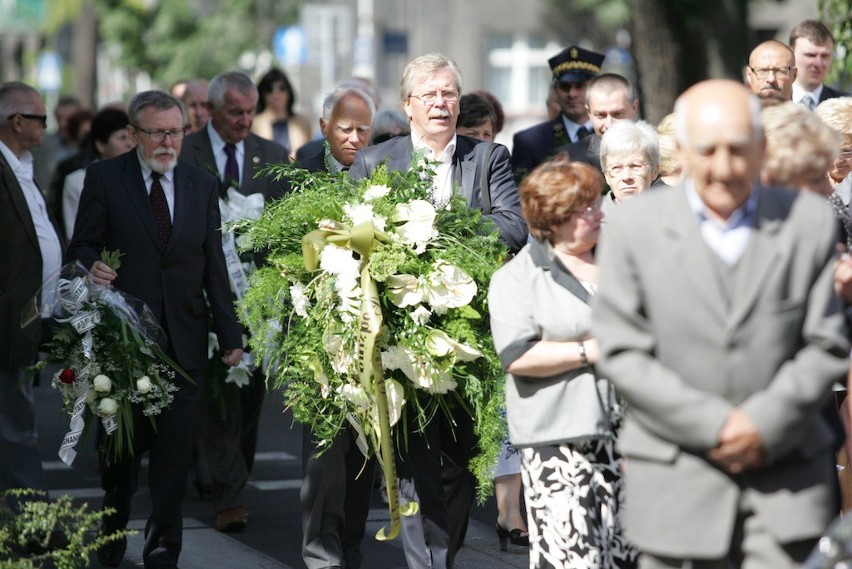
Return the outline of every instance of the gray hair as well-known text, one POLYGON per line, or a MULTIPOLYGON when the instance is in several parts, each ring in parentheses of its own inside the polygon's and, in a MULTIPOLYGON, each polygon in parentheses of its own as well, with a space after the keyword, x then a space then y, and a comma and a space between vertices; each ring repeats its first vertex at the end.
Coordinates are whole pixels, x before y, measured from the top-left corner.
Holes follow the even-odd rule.
POLYGON ((452 73, 460 96, 462 91, 462 78, 460 69, 454 61, 443 54, 435 53, 430 53, 418 57, 407 64, 404 70, 400 85, 400 89, 401 101, 405 102, 412 95, 416 81, 420 75, 427 73, 433 73, 445 69, 449 69, 452 73))
POLYGON ((628 79, 620 75, 613 73, 604 73, 593 79, 589 84, 586 91, 585 102, 588 107, 592 92, 599 92, 606 95, 610 95, 618 91, 623 91, 629 103, 633 103, 638 100, 638 96, 634 87, 628 79))
POLYGON ((652 171, 658 169, 660 161, 660 153, 658 136, 655 128, 644 121, 633 122, 629 121, 621 121, 610 126, 601 138, 600 149, 601 163, 605 170, 607 161, 610 156, 624 155, 636 152, 640 152, 652 167, 652 171))
POLYGON ((0 85, 0 128, 6 128, 10 117, 20 113, 28 114, 32 114, 34 110, 34 100, 41 97, 37 90, 27 84, 20 82, 7 82, 0 85))
POLYGON ((188 117, 185 109, 180 100, 165 92, 154 90, 139 92, 132 98, 128 104, 128 109, 129 123, 132 125, 138 125, 139 115, 142 110, 147 107, 152 107, 157 110, 164 111, 177 107, 181 111, 182 121, 185 126, 188 122, 188 117))
POLYGON ((334 109, 341 100, 348 96, 353 96, 359 98, 366 103, 371 113, 371 117, 375 117, 376 111, 374 100, 366 93, 362 89, 355 87, 339 87, 324 98, 322 112, 322 116, 325 121, 330 121, 334 109))
POLYGON ((227 91, 234 89, 245 95, 253 95, 258 98, 258 90, 252 81, 246 74, 235 71, 230 71, 218 75, 211 80, 208 87, 208 102, 215 108, 219 108, 223 106, 225 102, 224 98, 227 91))
POLYGON ((373 132, 371 144, 375 144, 380 141, 386 140, 395 136, 409 133, 410 129, 408 117, 401 111, 397 109, 387 109, 378 112, 375 116, 373 123, 373 132))
MULTIPOLYGON (((676 133, 678 142, 682 149, 688 147, 687 118, 688 105, 687 98, 682 95, 676 101, 674 109, 676 124, 676 133)), ((762 106, 759 98, 750 92, 748 97, 749 105, 749 112, 751 120, 753 138, 763 138, 763 129, 761 116, 762 110, 762 106)))

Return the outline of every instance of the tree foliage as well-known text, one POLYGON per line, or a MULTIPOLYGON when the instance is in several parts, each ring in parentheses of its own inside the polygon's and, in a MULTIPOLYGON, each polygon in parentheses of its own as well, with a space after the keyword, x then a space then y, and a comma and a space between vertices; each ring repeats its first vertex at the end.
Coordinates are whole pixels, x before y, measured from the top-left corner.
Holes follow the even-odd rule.
POLYGON ((852 83, 852 4, 847 0, 819 0, 819 8, 822 19, 832 30, 835 40, 837 57, 827 79, 828 83, 840 85, 848 89, 852 83))
MULTIPOLYGON (((276 27, 296 23, 300 0, 96 0, 100 39, 112 45, 118 46, 119 64, 132 73, 141 71, 150 75, 157 84, 166 85, 182 79, 212 76, 226 70, 237 68, 240 56, 247 51, 255 53, 270 49, 272 37, 276 27)), ((83 0, 50 0, 49 21, 44 25, 49 32, 74 19, 83 0)))

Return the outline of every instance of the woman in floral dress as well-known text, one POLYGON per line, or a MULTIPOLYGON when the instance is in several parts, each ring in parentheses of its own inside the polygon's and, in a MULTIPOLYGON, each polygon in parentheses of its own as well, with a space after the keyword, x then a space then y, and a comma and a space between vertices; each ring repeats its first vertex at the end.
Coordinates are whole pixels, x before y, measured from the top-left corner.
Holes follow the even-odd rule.
POLYGON ((622 494, 619 457, 613 447, 621 416, 620 403, 608 381, 597 376, 594 365, 598 357, 598 342, 590 333, 591 313, 589 303, 596 290, 597 268, 593 254, 603 218, 600 210, 603 181, 599 173, 588 165, 559 159, 539 165, 520 185, 522 208, 534 240, 493 276, 489 291, 492 335, 507 373, 506 404, 510 438, 521 453, 523 482, 528 514, 531 568, 588 568, 601 569, 634 567, 637 553, 624 539, 619 517, 622 494))

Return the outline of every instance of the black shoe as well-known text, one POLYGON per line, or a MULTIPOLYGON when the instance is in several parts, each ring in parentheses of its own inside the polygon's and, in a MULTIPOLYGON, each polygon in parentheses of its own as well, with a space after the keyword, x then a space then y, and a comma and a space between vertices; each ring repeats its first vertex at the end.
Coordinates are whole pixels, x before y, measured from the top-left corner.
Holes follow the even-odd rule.
POLYGON ((120 565, 126 552, 127 544, 126 536, 123 536, 116 540, 108 542, 100 547, 97 553, 98 558, 102 566, 111 567, 116 567, 120 565))
POLYGON ((505 529, 497 523, 495 523, 495 527, 498 538, 501 551, 507 551, 507 541, 511 541, 512 544, 524 547, 530 547, 529 536, 527 531, 517 528, 510 530, 505 529))

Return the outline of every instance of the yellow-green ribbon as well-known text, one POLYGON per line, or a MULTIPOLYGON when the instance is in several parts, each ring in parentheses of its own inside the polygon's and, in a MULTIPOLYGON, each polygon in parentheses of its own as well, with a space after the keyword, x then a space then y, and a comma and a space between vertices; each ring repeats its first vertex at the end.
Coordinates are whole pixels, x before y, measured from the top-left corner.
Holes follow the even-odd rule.
POLYGON ((417 502, 409 502, 402 510, 399 505, 399 494, 391 435, 388 403, 378 348, 376 344, 383 320, 377 287, 369 272, 368 263, 369 255, 378 243, 390 243, 390 237, 376 229, 372 222, 366 222, 352 228, 336 223, 332 228, 315 230, 303 237, 302 244, 304 264, 308 270, 315 271, 319 265, 319 257, 324 247, 330 244, 353 250, 361 256, 361 300, 358 343, 359 351, 357 360, 359 368, 358 379, 365 392, 374 394, 379 417, 379 440, 376 441, 375 433, 365 428, 373 441, 373 446, 384 473, 388 497, 388 505, 391 522, 389 532, 383 527, 376 533, 376 539, 382 541, 395 539, 401 530, 401 515, 414 515, 420 510, 417 502))
POLYGON ((326 229, 318 229, 310 232, 302 238, 302 247, 304 264, 307 270, 314 271, 319 267, 319 256, 326 245, 333 244, 339 247, 350 249, 360 254, 362 258, 362 263, 366 265, 367 259, 375 246, 380 243, 390 243, 391 239, 388 235, 376 229, 373 223, 368 221, 351 228, 343 224, 335 223, 333 227, 326 229))

